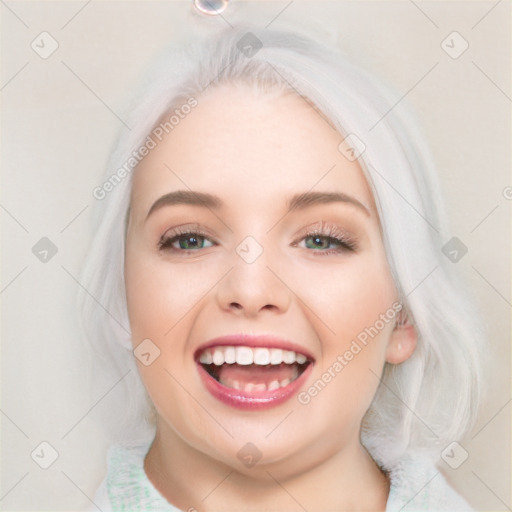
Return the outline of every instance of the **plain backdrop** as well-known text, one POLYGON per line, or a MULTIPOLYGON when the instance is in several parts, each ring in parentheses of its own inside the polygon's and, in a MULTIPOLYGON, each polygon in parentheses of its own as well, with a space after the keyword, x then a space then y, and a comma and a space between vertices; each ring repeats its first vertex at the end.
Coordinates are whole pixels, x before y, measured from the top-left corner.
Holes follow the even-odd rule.
POLYGON ((512 505, 510 494, 510 319, 511 305, 510 272, 510 165, 511 59, 510 2, 380 1, 233 1, 221 18, 196 14, 190 1, 97 1, 1 2, 1 160, 2 172, 0 210, 2 233, 2 260, 0 287, 2 307, 1 384, 2 483, 0 507, 4 510, 80 510, 86 506, 105 472, 106 437, 89 412, 97 407, 107 407, 117 398, 107 382, 103 393, 89 395, 74 307, 78 276, 91 236, 92 189, 101 183, 105 163, 117 132, 123 129, 123 113, 141 71, 157 50, 185 33, 204 34, 247 19, 261 26, 288 28, 296 26, 321 40, 337 43, 346 53, 396 86, 416 110, 438 163, 454 233, 469 249, 457 264, 469 283, 490 334, 490 370, 487 375, 488 391, 474 432, 461 442, 470 456, 456 471, 445 464, 440 466, 447 478, 479 510, 509 510, 512 505), (441 43, 455 31, 470 45, 458 58, 448 55, 441 43), (32 47, 40 43, 44 31, 59 43, 56 52, 44 59, 32 47), (54 450, 59 456, 47 470, 39 467, 52 456, 54 450), (43 262, 37 243, 51 249, 43 262))

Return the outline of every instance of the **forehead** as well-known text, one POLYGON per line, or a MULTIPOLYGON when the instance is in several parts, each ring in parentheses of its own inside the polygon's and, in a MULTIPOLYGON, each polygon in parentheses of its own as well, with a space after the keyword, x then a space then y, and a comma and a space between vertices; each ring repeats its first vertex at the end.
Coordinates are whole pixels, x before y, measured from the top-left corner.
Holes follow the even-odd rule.
POLYGON ((274 94, 258 92, 252 87, 230 85, 222 85, 197 98, 197 106, 157 142, 157 146, 142 160, 135 171, 132 189, 132 207, 149 208, 151 202, 163 194, 179 189, 191 189, 223 196, 224 201, 248 205, 268 201, 274 204, 281 202, 295 193, 318 189, 344 192, 352 195, 373 209, 373 198, 358 162, 347 160, 337 149, 343 137, 305 99, 294 93, 274 94))

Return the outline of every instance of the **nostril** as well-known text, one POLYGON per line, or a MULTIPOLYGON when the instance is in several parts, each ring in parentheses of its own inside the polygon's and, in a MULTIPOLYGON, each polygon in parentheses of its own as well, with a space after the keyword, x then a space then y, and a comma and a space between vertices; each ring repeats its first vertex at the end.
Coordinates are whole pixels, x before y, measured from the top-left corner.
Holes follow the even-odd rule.
MULTIPOLYGON (((244 309, 242 305, 238 303, 234 302, 231 302, 229 306, 230 308, 240 310, 244 309)), ((278 308, 276 306, 272 304, 268 304, 264 306, 260 309, 267 309, 272 311, 278 308)))

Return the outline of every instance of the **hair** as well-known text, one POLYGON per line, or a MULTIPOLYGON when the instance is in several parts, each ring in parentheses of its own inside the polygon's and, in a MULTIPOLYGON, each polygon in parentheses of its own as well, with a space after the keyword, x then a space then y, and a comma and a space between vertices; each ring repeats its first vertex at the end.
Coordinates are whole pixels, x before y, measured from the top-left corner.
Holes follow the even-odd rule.
POLYGON ((94 352, 93 366, 116 376, 119 398, 119 412, 109 411, 118 425, 115 434, 117 441, 133 442, 154 435, 151 404, 137 370, 131 342, 124 279, 125 222, 130 203, 132 172, 138 162, 134 156, 163 116, 193 99, 200 103, 202 94, 226 83, 254 88, 258 91, 299 94, 318 110, 345 139, 362 141, 365 147, 358 160, 374 196, 378 212, 387 260, 402 304, 418 335, 418 343, 413 355, 401 365, 385 364, 381 379, 375 396, 361 426, 361 440, 374 459, 384 468, 389 468, 408 451, 420 450, 436 454, 451 442, 462 438, 473 425, 481 391, 481 363, 485 333, 468 289, 452 263, 442 252, 443 245, 451 238, 434 162, 413 116, 396 93, 334 49, 296 33, 239 27, 201 40, 165 50, 146 74, 128 121, 130 128, 120 135, 107 167, 104 181, 112 184, 110 192, 98 196, 95 235, 84 265, 79 296, 82 328, 94 352))

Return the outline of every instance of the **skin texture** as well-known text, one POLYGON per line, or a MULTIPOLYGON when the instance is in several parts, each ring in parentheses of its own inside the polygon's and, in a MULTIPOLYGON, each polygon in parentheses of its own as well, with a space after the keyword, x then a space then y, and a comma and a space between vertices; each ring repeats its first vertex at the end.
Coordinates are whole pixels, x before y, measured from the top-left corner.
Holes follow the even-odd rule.
POLYGON ((282 405, 263 411, 242 411, 219 402, 207 392, 198 374, 193 354, 200 345, 217 336, 236 333, 273 334, 299 344, 312 354, 316 360, 303 390, 312 385, 346 351, 363 328, 371 326, 399 299, 386 260, 374 199, 357 161, 351 162, 337 150, 342 138, 305 100, 294 94, 271 95, 228 83, 198 98, 198 105, 143 160, 134 173, 125 258, 126 291, 134 348, 147 337, 160 349, 160 355, 149 367, 139 363, 139 371, 157 411, 157 435, 145 461, 145 470, 155 487, 174 505, 184 510, 194 507, 197 511, 302 510, 384 510, 390 483, 359 442, 360 423, 376 391, 385 361, 398 364, 411 357, 417 338, 411 325, 398 326, 391 321, 305 406, 293 397, 282 405), (192 190, 218 195, 224 204, 217 210, 194 205, 165 206, 147 214, 159 197, 175 190, 192 190), (309 191, 341 192, 359 200, 369 211, 346 202, 315 204, 300 210, 286 211, 289 197, 309 191), (161 236, 170 237, 176 225, 207 233, 202 249, 159 249, 161 236), (352 252, 324 239, 319 249, 307 236, 308 228, 332 226, 357 243, 352 252), (235 248, 249 235, 264 249, 261 255, 250 264, 240 257, 235 248), (257 464, 248 469, 236 455, 250 441, 262 455, 257 464))

